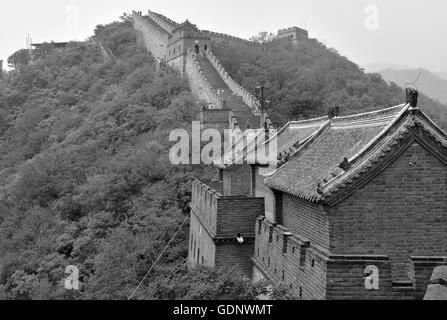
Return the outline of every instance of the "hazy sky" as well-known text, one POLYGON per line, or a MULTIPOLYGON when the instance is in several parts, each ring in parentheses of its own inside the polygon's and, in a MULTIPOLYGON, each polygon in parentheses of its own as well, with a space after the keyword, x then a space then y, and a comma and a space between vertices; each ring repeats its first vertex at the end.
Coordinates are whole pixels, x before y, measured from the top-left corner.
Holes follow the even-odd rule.
POLYGON ((166 15, 180 23, 187 18, 201 29, 226 33, 245 38, 262 31, 268 31, 276 33, 278 29, 293 26, 304 27, 306 21, 310 36, 324 42, 357 63, 385 62, 426 68, 435 71, 447 71, 447 1, 443 0, 278 0, 267 1, 263 0, 157 0, 41 0, 37 1, 13 0, 0 0, 0 59, 6 60, 7 56, 19 49, 25 47, 27 33, 31 35, 33 42, 53 41, 83 40, 91 35, 95 26, 116 20, 122 13, 134 10, 145 11, 149 9, 166 15))

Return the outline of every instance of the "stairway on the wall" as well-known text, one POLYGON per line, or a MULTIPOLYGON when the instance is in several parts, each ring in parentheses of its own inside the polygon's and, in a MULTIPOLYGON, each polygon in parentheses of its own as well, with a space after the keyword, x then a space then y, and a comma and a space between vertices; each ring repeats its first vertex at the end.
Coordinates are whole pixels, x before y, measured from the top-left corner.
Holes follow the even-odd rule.
POLYGON ((209 82, 216 90, 220 89, 227 93, 230 93, 231 91, 214 67, 204 54, 196 54, 196 58, 199 64, 201 69, 207 78, 209 82))
POLYGON ((251 109, 244 103, 242 97, 235 95, 225 82, 209 60, 204 53, 200 54, 200 53, 196 55, 196 59, 199 64, 202 71, 206 77, 208 81, 217 92, 219 92, 224 101, 226 101, 226 107, 230 109, 235 113, 240 114, 244 114, 248 115, 252 113, 251 109))

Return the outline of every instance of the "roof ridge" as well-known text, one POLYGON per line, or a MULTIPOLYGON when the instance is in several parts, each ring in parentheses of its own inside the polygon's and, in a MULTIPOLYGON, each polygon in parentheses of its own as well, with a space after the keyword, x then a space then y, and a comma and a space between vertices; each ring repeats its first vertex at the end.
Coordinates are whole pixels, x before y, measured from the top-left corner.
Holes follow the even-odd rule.
POLYGON ((343 189, 354 180, 359 178, 369 168, 381 158, 387 154, 395 143, 399 139, 407 132, 410 126, 414 126, 415 122, 412 118, 408 117, 403 124, 403 127, 393 132, 391 136, 387 137, 372 149, 370 153, 366 156, 365 161, 360 162, 353 165, 352 169, 336 177, 327 183, 323 188, 326 189, 324 197, 330 197, 341 189, 343 189))
MULTIPOLYGON (((400 105, 402 108, 400 112, 395 115, 393 120, 378 134, 363 148, 357 153, 349 159, 348 158, 349 163, 350 163, 356 160, 366 152, 384 135, 394 126, 394 124, 398 122, 402 116, 406 113, 410 106, 409 104, 403 104, 405 105, 400 105)), ((398 105, 394 108, 399 107, 398 105)), ((391 109, 393 108, 387 108, 389 109, 387 110, 391 109)))
POLYGON ((346 122, 347 121, 356 119, 361 120, 369 120, 376 119, 378 120, 382 118, 375 118, 376 115, 376 117, 383 116, 383 118, 387 117, 391 117, 393 115, 392 111, 396 111, 397 113, 401 113, 400 112, 403 108, 408 107, 408 104, 404 103, 406 104, 402 104, 395 106, 383 109, 376 110, 368 112, 361 113, 340 117, 335 117, 332 122, 337 124, 346 122))
POLYGON ((286 126, 289 125, 295 125, 306 124, 315 122, 316 123, 320 122, 324 120, 329 120, 329 118, 328 116, 324 116, 322 117, 314 118, 303 120, 291 121, 290 120, 286 126))
MULTIPOLYGON (((348 159, 346 157, 347 163, 348 161, 349 166, 355 166, 358 161, 357 160, 369 152, 370 148, 374 148, 374 147, 380 139, 381 137, 385 136, 388 131, 400 120, 402 115, 406 113, 410 105, 406 105, 399 113, 393 116, 394 119, 381 131, 366 145, 358 152, 354 155, 348 159)), ((335 170, 329 175, 323 178, 324 188, 337 182, 335 181, 343 181, 345 178, 346 169, 343 173, 340 172, 344 170, 340 168, 335 170)), ((386 118, 389 119, 389 117, 386 118)))
POLYGON ((419 109, 417 109, 418 115, 422 116, 422 119, 420 120, 424 120, 426 121, 438 131, 438 134, 442 136, 443 138, 447 140, 447 132, 442 129, 429 117, 423 111, 419 109))
MULTIPOLYGON (((322 135, 322 133, 331 126, 329 126, 330 122, 327 122, 327 123, 323 125, 315 132, 305 140, 301 146, 290 155, 291 160, 295 157, 317 138, 322 135)), ((289 164, 292 162, 290 160, 283 165, 274 170, 271 175, 272 176, 278 172, 279 171, 283 169, 289 164)), ((267 182, 269 180, 269 176, 265 181, 267 182)))

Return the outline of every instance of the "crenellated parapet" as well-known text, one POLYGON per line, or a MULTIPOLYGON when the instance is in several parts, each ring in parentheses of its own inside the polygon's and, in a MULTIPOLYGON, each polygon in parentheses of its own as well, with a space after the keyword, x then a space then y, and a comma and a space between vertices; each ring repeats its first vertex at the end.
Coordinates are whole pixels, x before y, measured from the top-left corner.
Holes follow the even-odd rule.
POLYGON ((150 18, 171 34, 173 30, 179 26, 179 24, 163 15, 154 12, 150 10, 148 10, 148 17, 150 18))
POLYGON ((153 55, 156 58, 164 59, 166 55, 166 49, 168 45, 169 41, 171 35, 150 18, 142 15, 134 11, 132 15, 135 29, 139 31, 143 39, 144 43, 146 47, 153 55))
POLYGON ((188 49, 186 59, 186 73, 190 82, 193 92, 200 98, 206 100, 213 105, 214 108, 219 109, 224 108, 224 103, 223 99, 219 96, 215 88, 211 85, 203 71, 200 66, 192 49, 188 49))
POLYGON ((229 41, 233 43, 249 46, 253 46, 258 47, 262 46, 262 44, 258 42, 248 40, 236 37, 231 35, 205 30, 201 30, 201 32, 211 38, 212 40, 217 42, 222 41, 229 41))
POLYGON ((291 39, 293 43, 298 44, 299 41, 305 40, 309 38, 309 36, 308 31, 297 27, 290 27, 292 28, 283 29, 278 31, 278 38, 286 38, 291 39))
POLYGON ((261 112, 261 105, 258 99, 256 98, 249 92, 235 81, 232 78, 221 64, 217 58, 212 52, 211 50, 207 50, 206 54, 209 60, 219 74, 230 89, 234 93, 242 98, 244 103, 248 105, 255 115, 259 115, 261 112))
POLYGON ((186 19, 181 25, 157 13, 148 10, 148 16, 143 16, 141 12, 133 12, 133 18, 135 27, 139 32, 146 47, 159 62, 165 62, 169 66, 177 70, 188 78, 192 91, 199 99, 203 99, 209 103, 208 109, 224 109, 232 111, 233 115, 254 115, 253 119, 245 117, 242 121, 242 126, 248 125, 258 127, 268 120, 264 117, 260 120, 255 117, 262 115, 261 104, 254 96, 235 81, 231 77, 211 51, 212 40, 220 39, 247 45, 261 46, 261 44, 224 34, 207 31, 202 31, 186 19))

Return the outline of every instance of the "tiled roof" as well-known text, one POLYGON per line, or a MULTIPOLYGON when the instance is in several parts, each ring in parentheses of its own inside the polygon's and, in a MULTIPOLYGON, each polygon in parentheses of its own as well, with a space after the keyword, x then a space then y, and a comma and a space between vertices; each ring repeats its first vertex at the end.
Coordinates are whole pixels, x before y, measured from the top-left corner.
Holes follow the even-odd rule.
MULTIPOLYGON (((329 119, 326 115, 326 117, 300 121, 294 121, 290 122, 277 132, 278 133, 264 144, 268 144, 275 139, 277 143, 277 155, 281 158, 294 151, 316 133, 329 123, 329 119)), ((247 149, 252 149, 252 144, 247 147, 249 148, 245 148, 243 154, 234 159, 234 154, 232 155, 225 154, 224 159, 233 158, 232 162, 229 159, 227 163, 239 163, 235 160, 245 157, 247 149)), ((241 129, 246 129, 247 117, 245 116, 237 115, 236 117, 241 129)), ((250 128, 258 128, 254 125, 260 123, 260 119, 254 116, 250 116, 250 128)), ((257 139, 265 133, 259 132, 255 139, 257 139)), ((228 151, 225 153, 232 152, 232 151, 228 151)), ((219 166, 222 167, 229 167, 227 166, 219 166)), ((251 143, 255 143, 256 140, 251 143)))
POLYGON ((315 119, 300 121, 294 121, 290 122, 278 132, 277 137, 276 135, 277 143, 278 155, 282 156, 286 153, 289 152, 304 142, 310 137, 327 124, 330 122, 328 116, 320 118, 315 119))
POLYGON ((395 107, 373 112, 345 117, 334 118, 324 129, 319 131, 318 136, 303 145, 291 156, 291 160, 268 177, 265 182, 270 187, 296 196, 311 201, 319 201, 326 195, 330 195, 338 186, 338 181, 342 180, 351 169, 342 168, 344 161, 348 166, 365 153, 375 141, 386 133, 408 109, 410 105, 401 105, 395 107))

